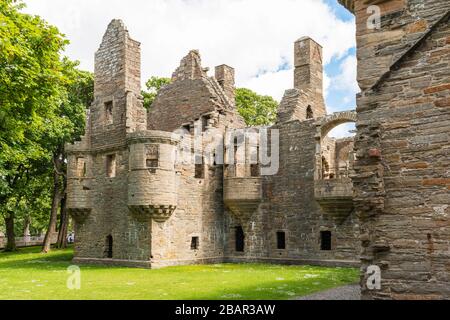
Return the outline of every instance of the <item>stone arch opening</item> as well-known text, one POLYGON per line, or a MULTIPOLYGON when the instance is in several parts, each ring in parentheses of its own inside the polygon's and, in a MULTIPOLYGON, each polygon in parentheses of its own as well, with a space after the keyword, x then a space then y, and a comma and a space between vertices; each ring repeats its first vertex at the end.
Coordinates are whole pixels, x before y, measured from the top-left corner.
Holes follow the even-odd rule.
POLYGON ((354 137, 339 138, 329 137, 329 133, 335 128, 346 123, 356 123, 356 111, 346 111, 344 112, 335 113, 322 118, 317 122, 316 143, 316 172, 315 176, 316 180, 326 180, 346 178, 349 176, 349 172, 353 164, 354 152, 353 153, 354 137))
MULTIPOLYGON (((316 165, 314 191, 316 200, 320 205, 324 213, 342 221, 353 211, 353 185, 349 175, 353 167, 354 155, 354 137, 338 138, 331 137, 328 135, 332 129, 346 123, 356 122, 356 112, 352 111, 337 113, 318 119, 316 123, 317 128, 316 139, 316 165)), ((325 246, 324 247, 329 248, 329 234, 323 233, 325 246)))

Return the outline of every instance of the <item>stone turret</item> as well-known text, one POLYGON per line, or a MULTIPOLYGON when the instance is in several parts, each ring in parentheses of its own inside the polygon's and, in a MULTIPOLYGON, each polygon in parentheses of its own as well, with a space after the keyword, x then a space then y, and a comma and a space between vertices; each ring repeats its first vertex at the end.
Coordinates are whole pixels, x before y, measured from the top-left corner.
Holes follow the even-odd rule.
POLYGON ((170 217, 177 207, 178 199, 178 179, 175 170, 176 151, 179 140, 179 136, 167 132, 153 131, 144 131, 131 134, 127 137, 130 150, 130 171, 128 181, 128 207, 136 219, 141 220, 153 219, 157 222, 164 222, 170 217))

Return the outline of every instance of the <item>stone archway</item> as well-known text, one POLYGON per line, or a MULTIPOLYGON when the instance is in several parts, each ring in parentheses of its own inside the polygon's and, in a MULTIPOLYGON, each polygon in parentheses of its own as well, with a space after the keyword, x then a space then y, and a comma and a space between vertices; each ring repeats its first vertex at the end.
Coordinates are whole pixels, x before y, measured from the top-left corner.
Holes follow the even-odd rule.
POLYGON ((349 123, 358 121, 356 111, 345 111, 343 112, 334 113, 318 119, 316 123, 316 156, 315 179, 315 197, 321 206, 324 212, 340 219, 347 217, 349 213, 353 210, 353 198, 352 183, 348 175, 344 176, 336 171, 324 172, 323 163, 324 165, 323 149, 326 143, 326 138, 330 131, 341 124, 349 123))
POLYGON ((344 112, 339 112, 331 114, 319 119, 316 125, 317 131, 316 138, 323 139, 331 130, 340 125, 346 123, 352 122, 356 123, 357 119, 357 115, 356 111, 342 111, 344 112))
POLYGON ((327 136, 330 131, 336 127, 342 124, 349 123, 356 123, 357 119, 357 115, 356 111, 345 111, 341 112, 334 113, 318 119, 316 123, 316 133, 315 137, 316 141, 316 171, 315 180, 320 179, 321 174, 317 171, 320 171, 322 160, 321 152, 322 144, 323 139, 327 136))

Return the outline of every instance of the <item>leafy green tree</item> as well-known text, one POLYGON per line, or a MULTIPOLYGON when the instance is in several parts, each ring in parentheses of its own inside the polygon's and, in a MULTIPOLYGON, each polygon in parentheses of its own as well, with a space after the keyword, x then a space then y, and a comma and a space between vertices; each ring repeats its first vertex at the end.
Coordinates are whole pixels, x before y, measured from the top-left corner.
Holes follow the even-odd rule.
POLYGON ((159 77, 153 76, 146 83, 146 90, 148 91, 143 90, 141 94, 144 98, 144 107, 148 110, 149 110, 160 89, 164 86, 172 82, 170 78, 159 77))
POLYGON ((249 89, 243 88, 237 88, 236 91, 236 104, 238 111, 245 121, 247 125, 252 126, 269 125, 274 123, 276 119, 278 103, 272 97, 260 95, 256 93, 249 89))
POLYGON ((69 220, 65 206, 66 188, 66 158, 64 150, 64 145, 79 139, 84 132, 86 111, 92 102, 93 98, 93 75, 89 72, 81 71, 76 68, 78 63, 72 62, 65 58, 63 61, 65 75, 68 80, 64 89, 61 93, 58 107, 49 120, 46 126, 47 135, 44 144, 45 148, 50 152, 52 161, 48 165, 52 170, 53 182, 52 201, 48 228, 44 242, 42 251, 46 252, 50 251, 51 239, 52 234, 56 231, 57 226, 58 209, 60 212, 60 220, 58 238, 58 247, 65 247, 66 242, 67 227, 69 220))
POLYGON ((11 0, 1 0, 0 5, 0 99, 1 103, 0 114, 0 214, 3 218, 7 237, 7 250, 15 250, 15 219, 23 209, 31 206, 35 208, 46 203, 49 184, 44 184, 45 180, 54 170, 53 161, 64 142, 78 130, 82 130, 83 126, 78 124, 71 125, 75 113, 77 119, 83 119, 79 112, 79 108, 64 110, 64 102, 69 101, 67 89, 78 75, 74 64, 67 60, 61 59, 61 53, 67 42, 57 29, 38 17, 22 13, 23 2, 11 0), (34 192, 41 201, 30 201, 29 196, 34 192))

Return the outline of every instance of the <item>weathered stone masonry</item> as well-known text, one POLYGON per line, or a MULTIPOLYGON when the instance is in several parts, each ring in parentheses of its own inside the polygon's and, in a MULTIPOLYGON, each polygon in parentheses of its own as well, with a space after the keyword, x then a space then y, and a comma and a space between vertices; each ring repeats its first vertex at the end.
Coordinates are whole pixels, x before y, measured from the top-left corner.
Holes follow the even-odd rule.
POLYGON ((355 14, 357 29, 358 81, 362 91, 357 100, 357 135, 355 141, 356 162, 354 166, 355 173, 352 177, 355 191, 355 204, 361 227, 362 294, 365 299, 450 299, 450 147, 449 143, 450 131, 450 2, 446 0, 400 0, 378 1, 348 0, 340 2, 355 14), (373 264, 381 268, 381 290, 369 290, 366 284, 367 280, 366 269, 373 264), (381 28, 373 29, 367 28, 368 6, 378 4, 381 14, 381 28))
POLYGON ((149 267, 159 267, 183 264, 246 261, 332 265, 358 265, 359 243, 359 225, 353 210, 352 182, 348 176, 353 164, 353 139, 334 139, 326 136, 332 128, 342 123, 356 121, 356 113, 351 111, 327 115, 322 90, 322 47, 310 38, 301 38, 295 44, 294 88, 287 91, 279 107, 277 124, 268 128, 247 128, 237 112, 234 99, 234 69, 226 65, 215 67, 215 77, 210 77, 202 66, 199 52, 194 50, 184 57, 173 75, 171 84, 162 88, 148 113, 143 107, 140 92, 140 44, 131 39, 121 20, 112 20, 95 57, 95 99, 88 113, 86 134, 81 141, 66 147, 68 155, 68 207, 76 222, 75 262, 80 263, 99 263, 149 267), (223 137, 232 129, 279 131, 279 170, 273 175, 262 175, 263 167, 253 163, 260 141, 247 141, 243 144, 245 159, 242 163, 224 164, 217 161, 217 154, 230 152, 229 148, 241 148, 234 145, 224 147, 223 137), (192 150, 198 132, 203 133, 203 152, 195 155, 197 163, 179 161, 183 150, 192 150))

